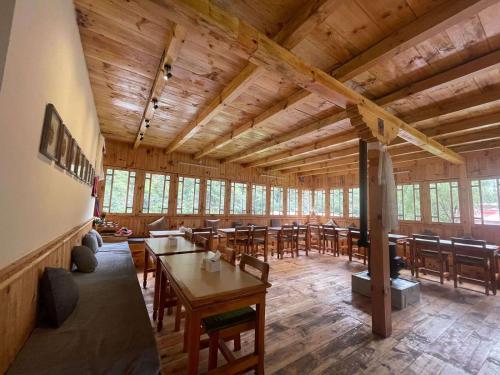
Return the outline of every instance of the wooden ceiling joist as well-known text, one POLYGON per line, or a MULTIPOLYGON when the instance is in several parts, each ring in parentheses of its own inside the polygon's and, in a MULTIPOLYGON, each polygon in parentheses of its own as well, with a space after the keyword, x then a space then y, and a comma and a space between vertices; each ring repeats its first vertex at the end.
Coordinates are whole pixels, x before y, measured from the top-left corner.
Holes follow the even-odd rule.
MULTIPOLYGON (((323 22, 326 17, 339 5, 347 0, 310 0, 303 6, 303 12, 299 12, 296 16, 286 23, 274 39, 278 43, 291 50, 304 39, 312 29, 323 22)), ((257 128, 263 125, 273 117, 280 114, 287 109, 297 106, 310 96, 310 93, 304 90, 300 90, 288 98, 281 101, 268 109, 251 120, 239 126, 222 136, 216 141, 203 148, 203 150, 195 154, 194 158, 199 159, 223 147, 250 130, 257 128)))
POLYGON ((148 128, 148 122, 151 121, 155 111, 154 106, 153 99, 158 100, 165 86, 166 82, 164 78, 165 74, 164 68, 165 64, 173 65, 179 54, 179 52, 183 45, 186 33, 186 29, 182 26, 176 23, 172 33, 169 33, 167 37, 166 46, 159 64, 142 117, 140 123, 134 144, 134 148, 138 148, 148 128))
POLYGON ((397 30, 389 36, 354 58, 347 63, 336 69, 331 73, 335 77, 343 77, 343 79, 351 79, 381 62, 382 60, 391 58, 395 56, 399 53, 424 41, 437 34, 467 19, 497 2, 497 0, 449 0, 411 23, 397 30))

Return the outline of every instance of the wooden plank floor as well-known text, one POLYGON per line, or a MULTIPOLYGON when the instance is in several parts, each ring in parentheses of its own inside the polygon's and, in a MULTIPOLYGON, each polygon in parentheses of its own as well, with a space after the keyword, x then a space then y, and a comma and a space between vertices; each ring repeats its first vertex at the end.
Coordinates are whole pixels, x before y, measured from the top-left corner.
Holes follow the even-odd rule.
MULTIPOLYGON (((274 285, 268 291, 266 315, 266 350, 265 365, 267 374, 492 374, 500 374, 500 296, 487 297, 479 292, 453 288, 453 282, 445 282, 444 287, 437 282, 422 280, 422 297, 420 303, 401 311, 393 311, 393 336, 384 340, 378 339, 371 334, 370 304, 367 298, 352 294, 350 279, 352 273, 363 270, 365 266, 356 262, 349 263, 346 257, 336 258, 311 252, 309 257, 289 258, 282 260, 271 260, 270 282, 274 285)), ((182 351, 182 333, 173 333, 173 316, 166 316, 166 323, 161 333, 155 335, 161 357, 163 374, 183 374, 186 367, 186 356, 182 351)), ((235 356, 245 355, 253 346, 253 334, 245 334, 242 338, 242 351, 235 356)), ((152 294, 154 279, 150 278, 148 289, 142 291, 151 317, 152 311, 152 294)), ((201 352, 200 371, 207 371, 207 349, 201 352)), ((403 271, 404 277, 411 277, 407 271, 403 271)))

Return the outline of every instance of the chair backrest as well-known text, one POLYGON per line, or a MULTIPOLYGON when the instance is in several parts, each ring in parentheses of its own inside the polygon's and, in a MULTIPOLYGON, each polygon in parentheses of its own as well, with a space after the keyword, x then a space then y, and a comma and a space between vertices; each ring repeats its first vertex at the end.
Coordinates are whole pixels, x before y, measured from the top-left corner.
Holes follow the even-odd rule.
POLYGON ((220 219, 205 219, 205 227, 209 227, 213 229, 213 231, 217 231, 219 227, 220 221, 220 219))
POLYGON ((243 223, 239 221, 233 221, 231 225, 232 228, 235 228, 243 225, 243 223))
POLYGON ((284 237, 290 236, 294 236, 296 234, 296 230, 294 226, 289 224, 284 224, 286 225, 282 225, 279 232, 279 236, 284 237))
POLYGON ((452 237, 451 239, 453 250, 454 255, 469 257, 473 257, 488 258, 490 255, 490 251, 486 247, 486 241, 480 240, 468 239, 452 237))
POLYGON ((224 245, 218 245, 218 250, 221 254, 221 258, 234 266, 235 264, 236 258, 236 254, 235 250, 224 245))
POLYGON ((322 229, 320 225, 318 224, 309 224, 309 229, 311 234, 316 235, 321 235, 321 231, 322 229))
POLYGON ((268 227, 266 226, 254 226, 251 233, 252 240, 255 239, 262 239, 267 240, 268 234, 268 227))
POLYGON ((164 216, 160 218, 147 225, 148 230, 151 231, 155 231, 166 230, 168 229, 166 217, 164 216))
POLYGON ((415 250, 417 251, 422 250, 436 250, 441 253, 440 242, 440 237, 438 236, 418 234, 413 234, 412 236, 415 250))
POLYGON ((281 225, 281 220, 279 219, 271 219, 270 222, 270 226, 273 227, 280 227, 281 225))
POLYGON ((248 240, 249 242, 251 235, 252 227, 248 226, 237 226, 235 229, 234 239, 237 240, 248 240))
POLYGON ((334 225, 323 225, 323 232, 325 236, 334 236, 334 238, 337 234, 337 230, 336 232, 335 227, 334 225))
MULTIPOLYGON (((260 275, 259 279, 264 283, 268 283, 269 269, 269 264, 247 254, 242 254, 241 260, 239 265, 241 270, 247 272, 247 266, 248 266, 258 271, 260 271, 260 275)), ((251 274, 253 273, 248 272, 251 274)))
POLYGON ((206 250, 210 250, 210 244, 212 241, 213 235, 213 231, 211 227, 207 227, 205 228, 193 228, 192 231, 192 241, 196 243, 204 246, 206 250))

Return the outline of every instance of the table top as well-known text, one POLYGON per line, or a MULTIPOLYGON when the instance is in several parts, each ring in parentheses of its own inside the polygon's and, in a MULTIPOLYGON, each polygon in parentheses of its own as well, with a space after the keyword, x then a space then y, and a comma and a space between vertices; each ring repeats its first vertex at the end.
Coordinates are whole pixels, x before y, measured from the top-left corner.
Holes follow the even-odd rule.
POLYGON ((176 237, 176 242, 172 241, 168 238, 164 237, 158 238, 149 238, 145 240, 146 247, 152 252, 156 255, 168 255, 190 253, 197 252, 201 252, 205 251, 204 247, 196 244, 182 237, 176 237))
POLYGON ((179 230, 160 230, 156 231, 149 231, 151 237, 155 238, 159 237, 178 236, 184 236, 184 232, 182 232, 179 230))
MULTIPOLYGON (((452 243, 451 240, 444 239, 440 239, 440 245, 446 248, 448 248, 452 247, 452 243)), ((491 244, 486 244, 486 249, 492 251, 497 251, 499 246, 491 244)), ((409 237, 409 241, 413 242, 413 238, 409 237)), ((420 239, 420 241, 427 241, 424 239, 420 239)), ((432 242, 434 241, 430 241, 428 242, 432 242)), ((479 245, 478 248, 480 248, 479 245)))
POLYGON ((210 272, 201 269, 202 258, 206 255, 199 253, 192 253, 175 256, 160 256, 159 260, 181 290, 183 294, 192 306, 200 306, 225 301, 242 297, 242 296, 265 292, 267 285, 255 277, 224 261, 221 261, 220 272, 210 272))

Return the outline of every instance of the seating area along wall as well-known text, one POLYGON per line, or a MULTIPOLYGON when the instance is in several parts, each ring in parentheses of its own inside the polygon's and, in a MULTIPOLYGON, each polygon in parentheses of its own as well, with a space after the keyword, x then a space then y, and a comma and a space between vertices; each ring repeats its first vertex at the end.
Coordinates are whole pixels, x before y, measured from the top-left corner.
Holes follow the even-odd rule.
POLYGON ((92 221, 89 220, 65 233, 51 242, 28 254, 0 271, 0 318, 0 366, 0 373, 4 373, 35 327, 38 302, 38 284, 45 267, 61 267, 69 270, 71 265, 71 250, 73 246, 81 244, 81 239, 92 227, 92 221))

